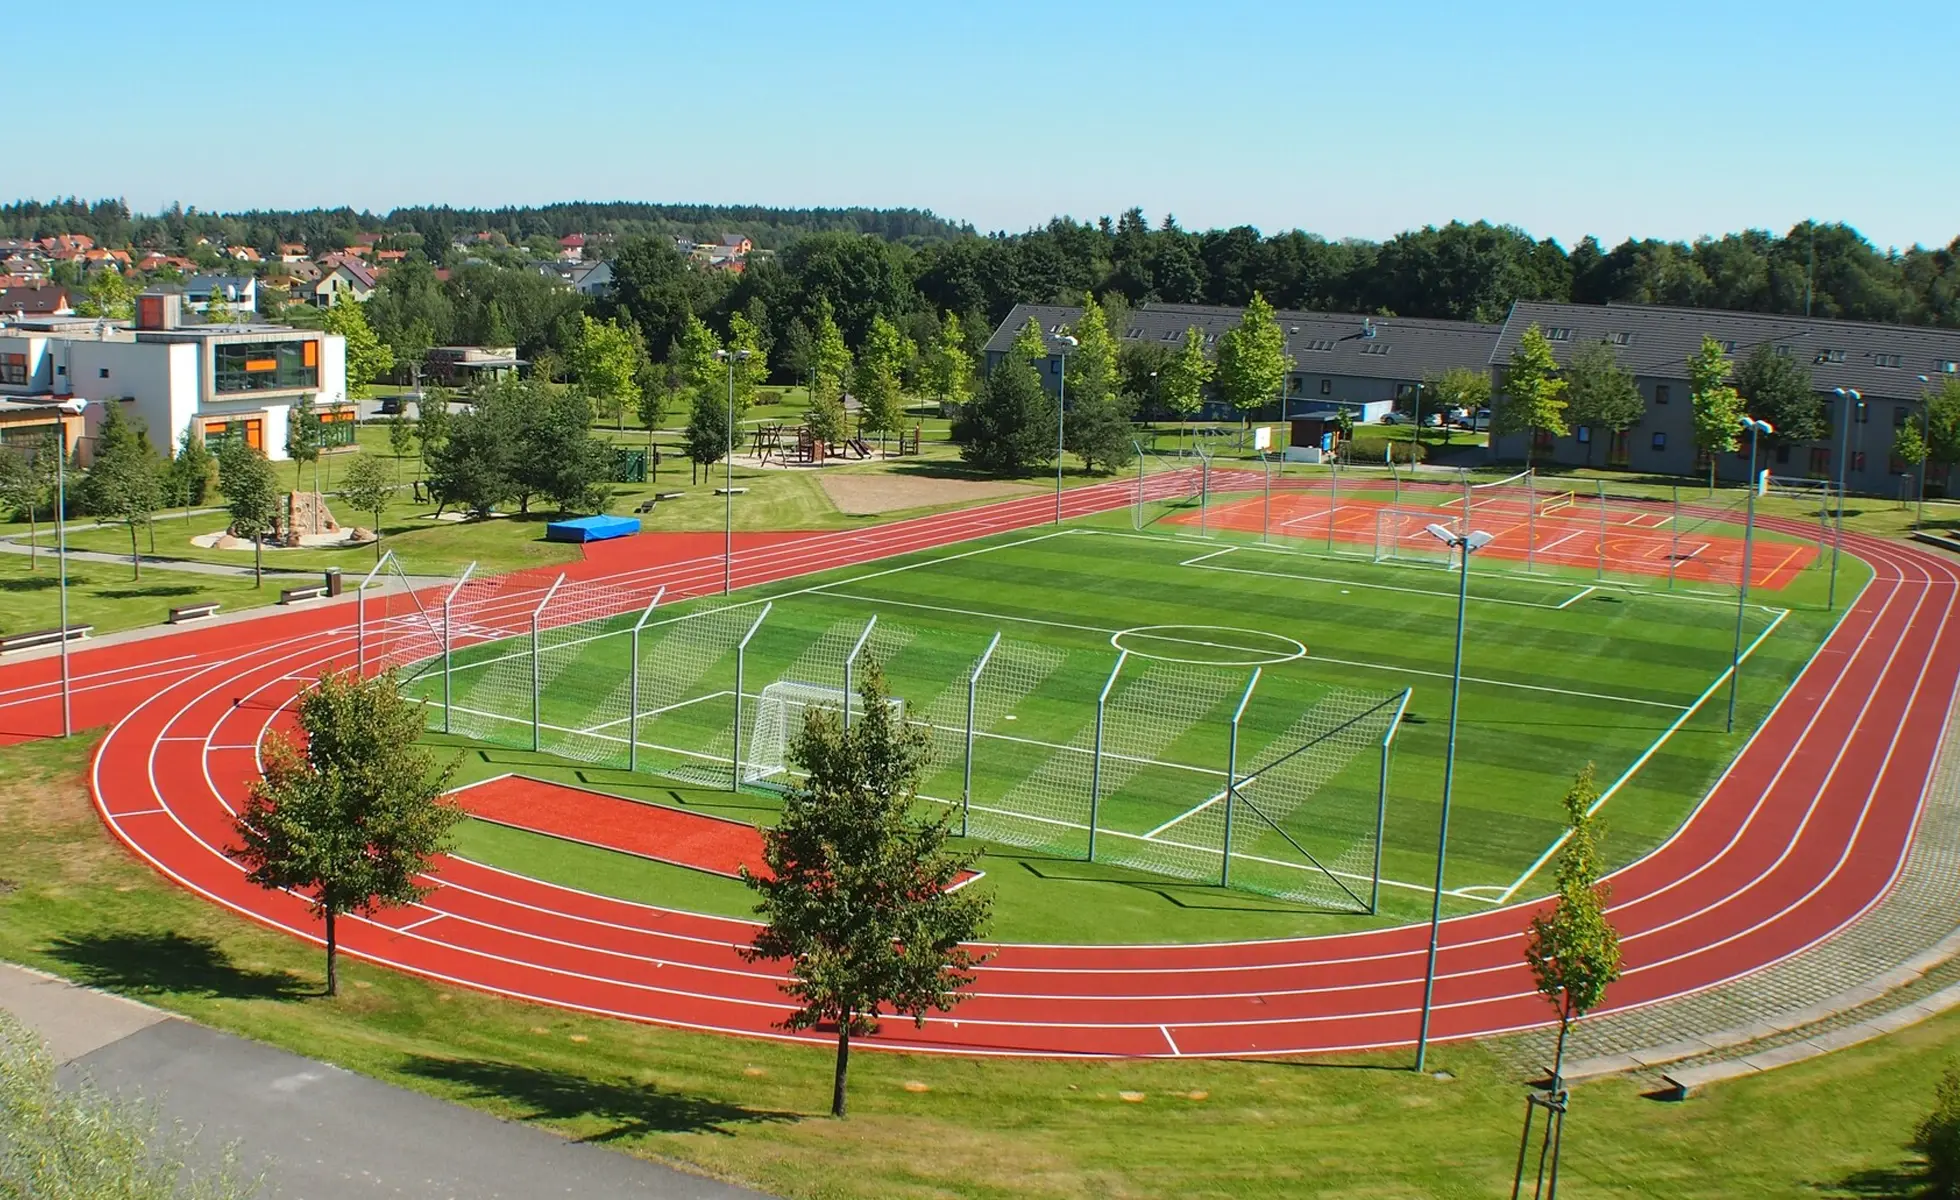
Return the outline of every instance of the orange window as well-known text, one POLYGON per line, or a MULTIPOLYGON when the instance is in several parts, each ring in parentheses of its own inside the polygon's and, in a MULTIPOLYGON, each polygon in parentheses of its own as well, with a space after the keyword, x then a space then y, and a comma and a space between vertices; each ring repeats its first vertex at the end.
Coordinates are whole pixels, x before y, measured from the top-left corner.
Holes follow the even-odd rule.
POLYGON ((265 358, 247 359, 244 365, 247 372, 271 372, 277 369, 277 358, 265 358))
POLYGON ((246 445, 254 449, 263 450, 263 436, 262 421, 258 419, 252 419, 245 422, 246 445))
POLYGON ((307 367, 316 367, 318 363, 318 341, 308 339, 303 346, 303 365, 307 367))

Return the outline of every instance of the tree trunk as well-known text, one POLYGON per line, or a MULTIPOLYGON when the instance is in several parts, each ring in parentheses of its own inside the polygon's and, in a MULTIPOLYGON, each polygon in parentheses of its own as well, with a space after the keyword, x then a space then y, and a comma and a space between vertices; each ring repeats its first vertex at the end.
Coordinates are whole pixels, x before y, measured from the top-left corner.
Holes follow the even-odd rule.
POLYGON ((132 557, 132 580, 140 580, 140 555, 138 545, 137 528, 135 522, 130 522, 128 526, 131 539, 132 557))
POLYGON ((1714 453, 1709 454, 1708 477, 1708 493, 1710 498, 1714 497, 1716 480, 1716 466, 1714 453))
POLYGON ((337 946, 336 913, 330 906, 325 913, 326 955, 326 972, 325 995, 329 997, 337 996, 337 946))
POLYGON ((262 533, 254 536, 254 552, 255 588, 262 587, 263 578, 262 563, 262 533))
POLYGON ((37 567, 38 537, 38 526, 36 516, 36 506, 31 498, 27 508, 29 513, 30 531, 30 572, 35 571, 37 567))
POLYGON ((1552 1076, 1552 1090, 1556 1092, 1563 1089, 1562 1075, 1563 1057, 1568 1033, 1572 1018, 1570 1014, 1562 1012, 1555 1054, 1555 1058, 1552 1076))
POLYGON ((850 1031, 853 1014, 846 1012, 840 1019, 835 1065, 831 1116, 842 1119, 846 1116, 846 1088, 850 1048, 850 1031))

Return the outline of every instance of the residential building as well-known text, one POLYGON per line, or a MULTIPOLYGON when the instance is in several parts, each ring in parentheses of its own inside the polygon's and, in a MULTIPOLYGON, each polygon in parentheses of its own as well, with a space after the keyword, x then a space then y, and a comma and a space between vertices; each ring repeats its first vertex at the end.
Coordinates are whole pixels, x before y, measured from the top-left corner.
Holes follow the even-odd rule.
POLYGON ((37 253, 13 252, 0 251, 0 275, 19 278, 36 279, 45 277, 46 272, 43 259, 37 253))
POLYGON ((569 281, 574 290, 587 296, 602 297, 610 295, 613 285, 613 268, 610 260, 585 265, 570 276, 569 281))
POLYGON ((38 317, 72 315, 74 293, 68 286, 37 279, 23 285, 0 287, 0 319, 9 316, 23 316, 38 317))
POLYGON ((226 254, 234 260, 250 263, 257 263, 262 261, 260 253, 256 248, 248 246, 227 247, 226 254))
POLYGON ((12 400, 5 397, 6 381, 24 371, 24 354, 0 351, 0 447, 37 449, 59 433, 63 448, 79 448, 82 462, 86 466, 90 457, 85 436, 85 415, 64 412, 54 398, 12 400))
POLYGON ((321 275, 305 289, 309 299, 316 307, 329 308, 343 296, 347 296, 358 302, 364 302, 371 297, 378 281, 373 269, 359 259, 340 255, 330 255, 320 261, 321 275))
POLYGON ((584 256, 586 241, 585 235, 581 233, 573 233, 559 239, 559 258, 570 261, 581 261, 584 256))
POLYGON ((106 404, 114 403, 143 424, 152 443, 167 456, 186 429, 209 444, 235 437, 283 460, 290 409, 304 398, 334 427, 353 428, 346 396, 345 340, 337 335, 259 323, 182 326, 182 295, 148 291, 137 298, 135 325, 76 317, 24 318, 0 322, 0 398, 33 406, 74 398, 90 401, 87 429, 97 429, 106 404))
POLYGON ((197 273, 196 264, 190 259, 153 250, 147 252, 135 262, 135 269, 146 274, 169 268, 187 276, 197 273))
MULTIPOLYGON (((1391 411, 1397 401, 1411 398, 1420 382, 1454 366, 1483 370, 1500 327, 1468 322, 1287 311, 1275 313, 1294 365, 1285 380, 1285 397, 1275 397, 1269 416, 1281 419, 1329 417, 1344 409, 1359 423, 1378 420, 1391 411)), ((1131 311, 1118 345, 1154 344, 1174 353, 1183 347, 1189 329, 1199 329, 1208 356, 1215 356, 1219 337, 1242 320, 1242 308, 1147 303, 1131 311)), ((1038 366, 1048 390, 1054 391, 1062 370, 1059 339, 1082 315, 1079 306, 1017 305, 985 345, 986 366, 989 371, 1008 353, 1019 331, 1032 319, 1040 326, 1051 354, 1038 366)), ((1202 420, 1225 420, 1239 414, 1214 400, 1201 413, 1202 420)))
MULTIPOLYGON (((1841 465, 1848 490, 1896 494, 1902 478, 1916 488, 1917 473, 1891 453, 1896 429, 1920 420, 1926 383, 1960 373, 1960 330, 1883 325, 1806 317, 1620 304, 1601 306, 1523 302, 1515 304, 1487 359, 1500 389, 1503 369, 1527 328, 1538 325, 1562 364, 1585 344, 1603 342, 1613 347, 1647 404, 1639 423, 1617 434, 1575 426, 1567 437, 1539 437, 1532 457, 1557 463, 1613 466, 1641 472, 1688 475, 1706 472, 1707 460, 1696 449, 1687 361, 1710 336, 1738 363, 1763 345, 1803 365, 1831 423, 1829 435, 1815 441, 1772 440, 1758 464, 1778 475, 1836 479, 1841 465), (1839 388, 1860 393, 1863 402, 1854 405, 1836 395, 1839 388), (1848 408, 1849 427, 1837 425, 1848 408)), ((1747 444, 1739 453, 1718 453, 1714 464, 1722 477, 1741 480, 1748 472, 1747 444)), ((1526 456, 1526 435, 1494 438, 1493 455, 1520 461, 1526 456)))
POLYGON ((305 261, 309 259, 306 244, 297 242, 283 242, 278 245, 278 256, 281 262, 290 264, 305 261))
POLYGON ((517 371, 528 364, 517 358, 515 347, 442 346, 430 348, 425 361, 425 379, 430 383, 454 387, 466 386, 479 380, 495 380, 517 371))
POLYGON ((39 239, 39 243, 43 251, 51 256, 64 252, 84 252, 94 247, 93 239, 89 235, 61 234, 39 239))
POLYGON ((721 247, 729 256, 745 258, 753 251, 753 244, 748 237, 738 234, 724 234, 721 240, 721 247))
POLYGON ((255 277, 224 275, 192 275, 183 285, 184 306, 199 312, 207 312, 214 298, 220 299, 237 314, 250 314, 256 312, 258 304, 258 283, 255 277))

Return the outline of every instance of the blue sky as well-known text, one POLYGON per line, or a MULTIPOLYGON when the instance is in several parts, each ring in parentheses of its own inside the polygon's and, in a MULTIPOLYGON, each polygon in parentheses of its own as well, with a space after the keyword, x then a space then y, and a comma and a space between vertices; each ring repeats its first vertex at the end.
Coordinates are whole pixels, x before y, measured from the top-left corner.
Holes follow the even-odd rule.
POLYGON ((509 204, 581 198, 927 207, 987 229, 1020 229, 1063 213, 1088 218, 1137 205, 1195 228, 1235 224, 1375 238, 1452 218, 1505 220, 1569 244, 1585 233, 1683 238, 1747 227, 1785 228, 1807 216, 1853 223, 1880 245, 1945 244, 1960 232, 1960 93, 1939 75, 1960 34, 1960 5, 1948 0, 1458 3, 1021 3, 750 3, 718 16, 715 6, 620 2, 523 6, 348 0, 317 10, 252 9, 249 21, 115 0, 91 9, 87 48, 129 65, 58 72, 66 94, 52 127, 73 146, 10 157, 0 188, 7 196, 122 195, 144 211, 175 200, 205 208, 509 204))

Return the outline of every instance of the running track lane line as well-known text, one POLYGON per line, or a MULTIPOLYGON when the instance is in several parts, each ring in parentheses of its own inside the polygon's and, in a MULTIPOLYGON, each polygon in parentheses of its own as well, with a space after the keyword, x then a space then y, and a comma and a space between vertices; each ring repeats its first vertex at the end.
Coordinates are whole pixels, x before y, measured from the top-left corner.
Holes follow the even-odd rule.
MULTIPOLYGON (((1067 1053, 1087 1048, 1109 1053, 1125 1053, 1123 1031, 1139 1028, 1141 1014, 1123 1011, 1136 1005, 1125 1003, 1126 999, 1154 1003, 1168 998, 1160 987, 1157 998, 1135 995, 1082 994, 1082 988, 1068 986, 1071 979, 1079 983, 1078 972, 1045 970, 1032 961, 1042 953, 1039 947, 1009 947, 1003 961, 989 975, 1010 971, 1028 981, 1051 979, 1061 987, 1042 987, 1037 995, 1043 998, 1039 1007, 1058 1010, 1053 1012, 1001 1013, 991 1019, 985 1010, 994 1007, 995 993, 989 988, 953 1016, 933 1022, 927 1029, 931 1037, 914 1037, 907 1031, 895 1031, 899 1036, 881 1039, 889 1044, 906 1044, 918 1048, 962 1050, 969 1052, 1067 1053), (1085 1046, 1084 1031, 1099 1030, 1093 1045, 1085 1046), (1008 955, 1030 958, 1027 966, 1016 965, 1008 955), (1003 1029, 1010 1030, 1004 1045, 999 1035, 1003 1029), (1055 1036, 1041 1038, 1043 1031, 1055 1036)), ((1289 991, 1272 976, 1290 969, 1311 968, 1310 975, 1325 976, 1329 951, 1344 942, 1360 953, 1342 955, 1337 952, 1334 957, 1387 969, 1388 977, 1373 984, 1371 989, 1356 983, 1341 986, 1344 994, 1408 990, 1410 972, 1395 967, 1414 953, 1395 946, 1397 930, 1369 935, 1250 944, 1239 947, 1210 947, 1122 948, 1074 955, 1079 960, 1109 959, 1122 961, 1122 979, 1148 983, 1161 974, 1182 974, 1189 965, 1167 960, 1160 970, 1152 970, 1150 958, 1175 960, 1193 951, 1222 960, 1213 964, 1219 977, 1238 977, 1251 968, 1263 990, 1254 994, 1283 1002, 1289 991), (1288 947, 1305 953, 1291 964, 1272 961, 1274 947, 1288 947), (1229 959, 1249 959, 1236 968, 1229 959)), ((1407 1040, 1409 1030, 1393 1028, 1397 1025, 1407 1026, 1408 1004, 1391 1002, 1396 997, 1380 995, 1374 1008, 1350 1003, 1322 1011, 1297 1010, 1272 1016, 1232 1019, 1232 1013, 1217 1014, 1226 1019, 1208 1019, 1218 1003, 1192 1005, 1156 1024, 1186 1032, 1183 1042, 1189 1042, 1194 1032, 1207 1041, 1215 1040, 1214 1030, 1236 1035, 1239 1050, 1209 1045, 1204 1053, 1272 1052, 1282 1049, 1330 1049, 1407 1040), (1278 1025, 1277 1038, 1263 1032, 1278 1025), (1298 1034, 1315 1031, 1319 1036, 1307 1038, 1298 1034)), ((1479 1031, 1479 1027, 1543 1023, 1543 1011, 1530 996, 1510 987, 1487 985, 1508 975, 1519 975, 1514 952, 1523 915, 1513 908, 1509 929, 1493 929, 1487 937, 1462 937, 1462 932, 1474 932, 1476 924, 1492 925, 1490 918, 1476 917, 1451 922, 1449 946, 1452 962, 1445 979, 1452 987, 1459 979, 1475 987, 1466 998, 1444 997, 1450 1021, 1462 1025, 1461 1031, 1451 1030, 1453 1036, 1479 1031), (1480 964, 1468 959, 1482 947, 1502 947, 1499 961, 1480 964), (1455 1022, 1459 1015, 1476 1014, 1476 1021, 1455 1022), (1460 964, 1453 961, 1460 957, 1467 959, 1460 964)), ((687 1025, 738 1029, 768 1035, 767 1028, 757 1029, 748 1021, 729 1022, 725 1011, 706 1021, 689 1019, 689 1012, 677 1011, 667 1015, 648 1011, 644 996, 633 993, 630 979, 605 980, 582 970, 570 957, 564 963, 544 971, 542 976, 515 981, 528 992, 533 984, 549 985, 569 979, 590 978, 592 995, 586 998, 532 994, 534 998, 687 1025), (624 985, 626 990, 606 991, 606 984, 624 985), (625 1000, 627 1007, 612 1007, 607 1001, 625 1000)), ((570 913, 584 904, 619 909, 618 903, 576 894, 512 876, 498 882, 506 893, 528 893, 545 901, 539 908, 570 913)), ((398 965, 425 973, 442 975, 460 983, 489 984, 492 990, 515 990, 473 971, 470 977, 450 975, 440 969, 444 964, 441 945, 431 942, 427 952, 415 945, 416 955, 404 956, 398 946, 387 947, 387 953, 370 955, 388 961, 410 958, 398 965)), ((1863 661, 1870 667, 1870 656, 1860 647, 1847 653, 1839 646, 1840 676, 1855 662, 1863 661)), ((1870 828, 1860 823, 1849 837, 1841 837, 1835 860, 1842 860, 1844 851, 1858 848, 1861 840, 1856 831, 1870 828)), ((465 957, 459 964, 465 966, 492 961, 509 961, 511 957, 486 948, 473 960, 465 957)), ((537 944, 558 944, 575 953, 580 939, 546 935, 546 941, 533 944, 531 954, 538 958, 537 944)), ((1949 703, 1951 699, 1951 647, 1938 666, 1949 703)), ((1874 626, 1883 612, 1869 597, 1864 604, 1865 627, 1874 626)), ((1688 840, 1682 836, 1694 828, 1710 806, 1706 805, 1668 846, 1678 846, 1688 840)), ((209 690, 214 693, 236 691, 235 676, 222 678, 209 690)), ((1199 995, 1214 996, 1228 1007, 1236 989, 1222 988, 1199 995)), ((304 919, 295 922, 273 921, 305 936, 312 923, 304 919)), ((1719 913, 1726 899, 1717 895, 1715 903, 1702 906, 1702 915, 1719 913)), ((207 857, 235 876, 237 869, 206 848, 207 857)), ((1953 577, 1948 570, 1943 586, 1946 590, 1945 607, 1951 608, 1953 577)), ((740 1001, 733 995, 722 998, 718 1007, 741 1009, 740 1001)), ((1783 845, 1769 847, 1787 858, 1790 831, 1785 831, 1783 845)), ((1178 999, 1191 995, 1187 980, 1179 980, 1178 999)), ((1895 592, 1905 585, 1900 580, 1887 580, 1887 591, 1895 592)), ((1321 994, 1312 988, 1292 989, 1294 996, 1321 994)), ((647 923, 651 913, 638 912, 630 923, 647 923)), ((1916 689, 1908 701, 1909 707, 1915 707, 1919 694, 1916 689)), ((270 898, 261 893, 246 899, 261 902, 270 898)), ((1800 739, 1811 737, 1814 725, 1802 732, 1800 739)), ((698 995, 692 998, 709 1000, 712 1008, 716 997, 698 995)), ((1621 884, 1623 900, 1635 899, 1621 884)), ((106 755, 98 755, 98 778, 106 755)), ((1892 870, 1896 870, 1896 849, 1890 859, 1892 870)), ((290 664, 281 663, 282 673, 290 673, 290 664)), ((1860 635, 1858 641, 1868 645, 1872 639, 1860 635)), ((1869 802, 1879 795, 1875 790, 1865 797, 1869 802)), ((1746 830, 1752 823, 1746 818, 1740 824, 1746 830)), ((1916 816, 1916 789, 1911 811, 1916 816)), ((1905 623, 1894 619, 1888 629, 1905 623)), ((1823 879, 1827 884, 1845 873, 1823 879)), ((220 810, 206 802, 207 812, 220 810)), ((1936 640, 1951 643, 1942 633, 1936 640)), ((1152 1052, 1130 1048, 1127 1053, 1152 1052)), ((322 647, 310 648, 317 657, 322 647)), ((1249 994, 1236 990, 1237 998, 1249 994)), ((1884 663, 1878 665, 1882 677, 1884 663)))

